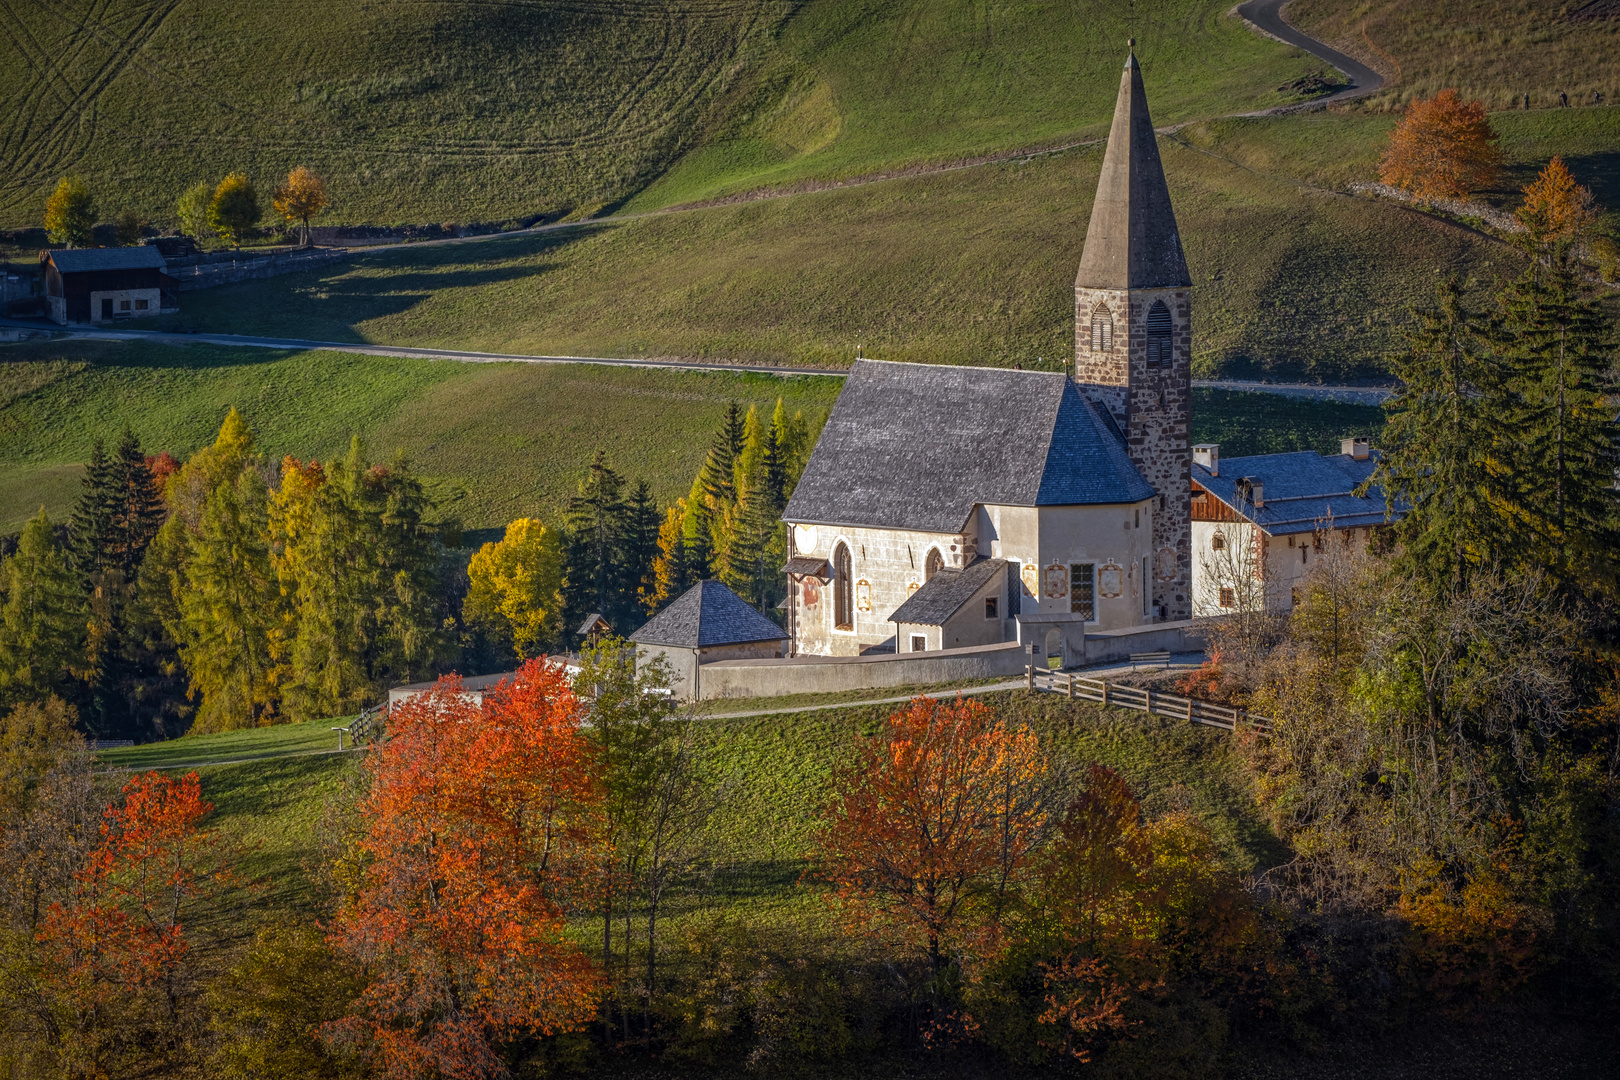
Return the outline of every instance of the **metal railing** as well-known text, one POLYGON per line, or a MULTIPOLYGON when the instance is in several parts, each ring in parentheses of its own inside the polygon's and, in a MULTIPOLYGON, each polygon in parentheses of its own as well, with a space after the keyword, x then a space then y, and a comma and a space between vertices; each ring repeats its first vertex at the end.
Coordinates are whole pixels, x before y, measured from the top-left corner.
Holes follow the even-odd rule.
POLYGON ((1031 666, 1026 668, 1029 688, 1066 695, 1070 698, 1135 710, 1235 732, 1241 725, 1268 736, 1272 730, 1272 720, 1237 708, 1142 687, 1132 686, 1056 671, 1043 672, 1031 666))

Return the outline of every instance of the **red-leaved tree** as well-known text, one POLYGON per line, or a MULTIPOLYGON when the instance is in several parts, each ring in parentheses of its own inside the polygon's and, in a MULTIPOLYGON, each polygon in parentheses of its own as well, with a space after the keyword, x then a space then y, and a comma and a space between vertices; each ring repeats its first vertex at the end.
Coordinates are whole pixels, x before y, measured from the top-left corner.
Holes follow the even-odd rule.
POLYGON ((1036 735, 1025 727, 1009 727, 978 701, 919 698, 889 718, 884 732, 860 743, 852 761, 836 771, 834 797, 822 812, 821 869, 856 914, 890 916, 918 934, 936 972, 945 964, 948 949, 960 939, 971 913, 993 915, 1006 888, 1022 874, 1048 820, 1041 794, 1048 768, 1036 735))
POLYGON ((591 1018, 600 992, 599 972, 579 948, 564 937, 564 909, 574 897, 589 894, 600 796, 589 746, 579 729, 579 705, 563 673, 537 658, 489 695, 482 708, 467 696, 456 678, 443 678, 435 689, 390 709, 386 742, 367 757, 371 788, 361 807, 366 826, 361 852, 369 861, 360 889, 343 907, 332 933, 333 945, 363 966, 369 982, 348 1017, 326 1026, 327 1038, 374 1054, 386 1077, 485 1078, 505 1074, 504 1048, 516 1040, 578 1029, 591 1018))
POLYGON ((128 780, 119 799, 103 813, 99 842, 75 877, 71 898, 51 905, 37 932, 47 991, 65 1022, 60 1041, 64 1071, 69 1075, 103 1076, 124 1037, 152 1030, 164 1042, 179 1040, 182 1008, 193 992, 185 926, 198 904, 230 880, 216 832, 199 827, 213 807, 201 798, 197 773, 176 779, 150 772, 128 780))
POLYGON ((1444 89, 1431 99, 1413 101, 1393 133, 1379 167, 1382 182, 1408 191, 1419 199, 1462 198, 1492 183, 1501 169, 1502 155, 1482 102, 1462 99, 1454 89, 1444 89))

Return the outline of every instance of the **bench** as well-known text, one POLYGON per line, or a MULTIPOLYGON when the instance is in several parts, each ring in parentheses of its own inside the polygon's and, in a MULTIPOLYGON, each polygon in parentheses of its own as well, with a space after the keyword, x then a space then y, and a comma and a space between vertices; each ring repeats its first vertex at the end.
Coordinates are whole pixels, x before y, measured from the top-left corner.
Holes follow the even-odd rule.
POLYGON ((1171 654, 1168 650, 1160 651, 1137 653, 1130 654, 1130 661, 1133 669, 1141 665, 1157 665, 1169 667, 1171 659, 1171 654))

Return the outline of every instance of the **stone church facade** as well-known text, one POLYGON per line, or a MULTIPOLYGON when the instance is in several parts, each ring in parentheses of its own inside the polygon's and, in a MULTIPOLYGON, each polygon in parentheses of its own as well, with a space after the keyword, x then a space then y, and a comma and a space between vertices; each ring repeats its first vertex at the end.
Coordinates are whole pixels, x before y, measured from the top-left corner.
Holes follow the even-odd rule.
POLYGON ((1076 285, 1075 374, 857 361, 783 517, 789 527, 787 627, 798 655, 846 656, 877 651, 920 652, 1016 640, 1036 643, 1038 652, 1080 655, 1084 633, 1190 619, 1192 612, 1190 545, 1190 333, 1191 286, 1134 54, 1127 61, 1076 285))

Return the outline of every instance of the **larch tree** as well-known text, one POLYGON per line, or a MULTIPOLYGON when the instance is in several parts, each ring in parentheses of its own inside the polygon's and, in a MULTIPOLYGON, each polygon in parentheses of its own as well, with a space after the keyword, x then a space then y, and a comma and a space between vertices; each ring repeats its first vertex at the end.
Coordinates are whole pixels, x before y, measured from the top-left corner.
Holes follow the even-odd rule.
POLYGON ((301 223, 303 229, 302 244, 307 247, 310 242, 309 222, 330 204, 323 179, 311 169, 301 165, 290 171, 284 183, 275 189, 272 200, 273 208, 290 223, 301 223))
POLYGON ((46 203, 43 223, 51 242, 65 245, 71 248, 90 246, 93 242, 93 230, 96 223, 97 209, 88 187, 78 177, 63 177, 46 203))
POLYGON ((1597 220, 1598 215, 1593 194, 1590 189, 1578 184, 1560 156, 1555 155, 1534 181, 1523 189, 1524 199, 1516 215, 1534 242, 1544 243, 1581 238, 1597 220))
POLYGON ((366 986, 347 1017, 324 1028, 326 1038, 374 1055, 385 1074, 396 1077, 490 1078, 508 1075, 504 1052, 525 1040, 582 1028, 594 1014, 601 987, 599 971, 567 934, 565 907, 584 902, 594 892, 596 819, 601 797, 589 743, 580 729, 579 705, 562 671, 532 660, 478 705, 468 699, 454 678, 389 710, 389 739, 365 759, 371 785, 360 809, 366 831, 360 845, 368 862, 360 886, 344 904, 330 930, 333 946, 363 968, 366 986))
POLYGON ((1393 132, 1380 164, 1381 182, 1406 190, 1418 199, 1465 198, 1471 193, 1489 186, 1500 172, 1502 160, 1498 135, 1494 132, 1482 102, 1462 99, 1454 89, 1441 90, 1434 98, 1413 101, 1393 132))
POLYGON ((493 628, 522 661, 536 656, 563 637, 561 588, 563 576, 563 554, 559 534, 534 518, 521 518, 509 523, 501 541, 485 543, 471 558, 468 568, 469 587, 462 610, 467 621, 493 628))
POLYGON ((676 504, 667 509, 658 531, 658 554, 654 564, 655 590, 644 601, 644 610, 651 616, 696 581, 689 568, 685 532, 686 500, 677 500, 676 504))
POLYGON ((975 925, 994 912, 997 884, 1024 874, 1048 823, 1043 801, 1022 795, 1045 784, 1049 768, 1035 732, 1001 723, 981 702, 919 698, 891 717, 876 738, 859 741, 851 760, 834 771, 833 798, 824 806, 818 844, 819 867, 856 919, 888 918, 916 934, 936 975, 945 968, 975 925))
POLYGON ((85 606, 79 581, 54 539, 53 530, 44 509, 24 526, 16 551, 0 562, 0 703, 42 702, 54 694, 69 696, 83 666, 86 633, 85 606))
POLYGON ((242 240, 250 234, 262 216, 262 210, 256 190, 246 174, 237 172, 226 176, 216 188, 209 203, 207 214, 210 228, 225 238, 236 248, 240 248, 242 240))

